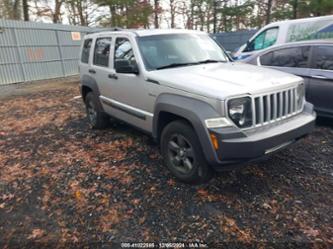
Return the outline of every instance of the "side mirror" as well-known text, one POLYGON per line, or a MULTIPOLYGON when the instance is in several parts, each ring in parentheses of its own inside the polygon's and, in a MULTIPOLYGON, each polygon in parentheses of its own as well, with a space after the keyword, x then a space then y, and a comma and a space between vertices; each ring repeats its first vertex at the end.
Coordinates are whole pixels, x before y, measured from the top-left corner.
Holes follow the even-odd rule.
POLYGON ((116 61, 115 62, 115 69, 117 73, 121 73, 134 74, 139 74, 139 70, 136 64, 135 65, 129 64, 131 63, 127 60, 118 60, 116 61))

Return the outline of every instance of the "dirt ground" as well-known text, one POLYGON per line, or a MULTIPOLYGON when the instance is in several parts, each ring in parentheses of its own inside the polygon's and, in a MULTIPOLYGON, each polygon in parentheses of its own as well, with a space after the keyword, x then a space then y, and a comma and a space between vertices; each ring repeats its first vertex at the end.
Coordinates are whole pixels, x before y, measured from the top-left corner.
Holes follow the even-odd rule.
POLYGON ((207 184, 198 186, 187 185, 176 181, 162 164, 157 145, 147 136, 124 124, 113 121, 108 129, 99 131, 89 129, 82 100, 73 98, 79 94, 77 82, 56 82, 47 83, 43 82, 0 89, 0 166, 0 247, 80 247, 120 248, 119 242, 169 242, 202 241, 208 244, 210 248, 237 248, 241 247, 264 248, 333 248, 333 126, 331 121, 321 121, 311 135, 288 148, 271 156, 263 161, 249 164, 246 168, 220 174, 207 184))

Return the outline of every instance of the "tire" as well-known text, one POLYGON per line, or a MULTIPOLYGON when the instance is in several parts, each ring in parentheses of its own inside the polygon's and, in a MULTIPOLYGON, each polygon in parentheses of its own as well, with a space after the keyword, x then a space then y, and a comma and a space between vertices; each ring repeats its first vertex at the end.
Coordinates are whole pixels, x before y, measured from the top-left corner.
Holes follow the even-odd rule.
POLYGON ((90 124, 93 129, 103 129, 107 127, 109 122, 109 117, 103 112, 98 108, 98 104, 96 100, 96 98, 93 92, 90 92, 86 95, 85 100, 86 110, 88 119, 90 124))
POLYGON ((213 171, 207 163, 206 161, 197 135, 191 126, 186 121, 178 120, 170 123, 163 129, 161 137, 161 151, 165 164, 174 176, 181 181, 188 183, 197 184, 208 182, 213 177, 213 171))

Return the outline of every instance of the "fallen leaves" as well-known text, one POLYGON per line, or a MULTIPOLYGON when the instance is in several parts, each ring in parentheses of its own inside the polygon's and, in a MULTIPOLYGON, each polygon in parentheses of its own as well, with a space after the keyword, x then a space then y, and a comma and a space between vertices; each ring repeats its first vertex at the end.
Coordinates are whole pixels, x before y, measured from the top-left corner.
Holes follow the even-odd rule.
POLYGON ((123 207, 118 205, 114 205, 107 210, 105 215, 101 216, 100 220, 100 224, 103 232, 108 232, 112 230, 116 224, 118 224, 121 220, 123 218, 120 210, 124 208, 123 207))
POLYGON ((33 229, 31 234, 26 238, 30 239, 37 239, 42 237, 45 233, 45 231, 41 229, 37 228, 38 229, 33 229))
POLYGON ((231 203, 231 200, 230 200, 225 196, 221 194, 210 193, 209 191, 201 188, 200 187, 197 191, 197 194, 201 201, 215 202, 220 201, 227 203, 231 203))
POLYGON ((238 241, 244 243, 248 244, 256 240, 255 239, 255 238, 251 232, 250 229, 240 229, 235 220, 231 218, 224 215, 220 215, 219 218, 220 226, 220 230, 223 232, 236 237, 238 241))
POLYGON ((318 229, 308 228, 307 229, 303 230, 305 229, 302 230, 304 234, 305 234, 309 237, 318 237, 320 235, 320 231, 318 229))

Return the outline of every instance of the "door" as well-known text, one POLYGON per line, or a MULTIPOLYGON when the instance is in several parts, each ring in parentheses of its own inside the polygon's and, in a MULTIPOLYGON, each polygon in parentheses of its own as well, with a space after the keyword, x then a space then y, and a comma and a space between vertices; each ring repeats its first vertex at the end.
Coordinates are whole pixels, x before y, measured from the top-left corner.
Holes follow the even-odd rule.
POLYGON ((151 131, 153 114, 148 111, 148 92, 146 88, 145 81, 143 74, 138 71, 134 73, 124 72, 120 72, 116 69, 116 65, 126 65, 131 68, 138 68, 138 64, 137 61, 138 55, 133 47, 134 42, 132 42, 130 37, 123 36, 115 38, 115 42, 113 56, 113 65, 108 74, 110 84, 108 86, 108 96, 101 96, 103 102, 108 104, 111 108, 112 115, 120 119, 147 131, 151 131))
POLYGON ((82 77, 87 75, 89 74, 90 64, 89 66, 91 50, 93 39, 89 38, 84 40, 81 50, 81 56, 79 64, 80 70, 80 76, 82 81, 82 77))
POLYGON ((97 37, 95 40, 92 59, 91 65, 88 72, 95 79, 98 84, 98 86, 100 93, 105 93, 107 88, 108 83, 109 85, 109 80, 108 76, 110 68, 110 54, 111 48, 112 38, 107 36, 102 36, 104 37, 97 37))
POLYGON ((269 47, 275 44, 277 40, 279 31, 279 27, 272 27, 274 28, 270 28, 263 31, 259 34, 252 40, 247 43, 246 46, 242 52, 238 59, 244 59, 249 56, 255 52, 269 47))
POLYGON ((306 90, 306 95, 307 99, 310 89, 310 68, 309 70, 310 62, 310 54, 311 46, 299 46, 297 47, 291 47, 274 50, 264 54, 259 57, 259 62, 261 65, 289 73, 302 77, 304 79, 306 90))
POLYGON ((317 111, 324 115, 333 115, 333 46, 327 45, 323 45, 321 46, 315 46, 313 49, 313 53, 311 61, 311 69, 310 92, 310 96, 309 100, 314 104, 317 111))

